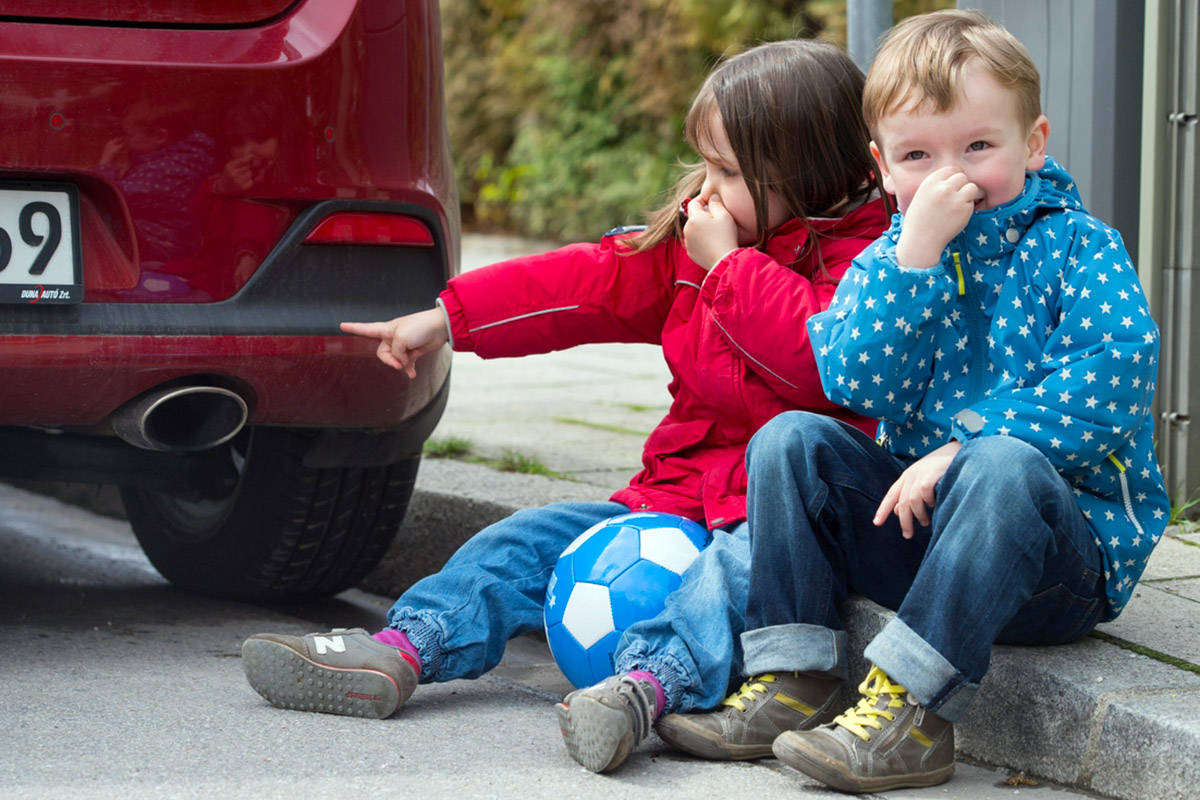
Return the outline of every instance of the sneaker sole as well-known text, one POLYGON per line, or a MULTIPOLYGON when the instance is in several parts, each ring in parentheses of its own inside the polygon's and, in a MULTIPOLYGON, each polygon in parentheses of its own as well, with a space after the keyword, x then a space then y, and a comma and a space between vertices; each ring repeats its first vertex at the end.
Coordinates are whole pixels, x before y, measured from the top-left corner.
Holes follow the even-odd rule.
POLYGON ((773 757, 772 743, 760 744, 729 744, 717 733, 708 729, 698 728, 681 721, 677 721, 664 717, 655 727, 656 732, 668 744, 682 751, 701 758, 728 761, 752 760, 773 757))
POLYGON ((254 690, 273 706, 283 709, 382 719, 391 715, 400 704, 400 692, 393 679, 380 671, 361 669, 340 669, 317 663, 284 645, 267 640, 249 639, 242 647, 242 662, 246 678, 254 690))
POLYGON ((801 745, 797 745, 787 736, 776 740, 773 749, 775 756, 785 764, 842 792, 855 793, 870 793, 905 788, 918 788, 939 785, 951 779, 955 766, 953 762, 943 768, 929 772, 871 777, 860 777, 847 774, 845 764, 822 753, 808 750, 801 745))
POLYGON ((611 708, 589 697, 581 697, 574 700, 569 707, 560 703, 555 706, 561 731, 569 755, 588 770, 598 773, 609 771, 623 763, 631 750, 633 736, 628 718, 624 710, 611 708))

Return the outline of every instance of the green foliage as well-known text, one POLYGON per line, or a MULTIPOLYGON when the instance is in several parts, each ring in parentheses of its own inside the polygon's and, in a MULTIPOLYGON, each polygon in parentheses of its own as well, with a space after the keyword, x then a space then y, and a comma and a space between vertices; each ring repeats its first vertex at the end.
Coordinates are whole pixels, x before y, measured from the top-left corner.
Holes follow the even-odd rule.
POLYGON ((428 439, 423 446, 423 456, 431 458, 455 458, 460 459, 465 457, 471 453, 473 446, 469 440, 461 437, 450 436, 446 437, 428 439))
POLYGON ((511 449, 505 449, 495 458, 473 455, 474 445, 469 439, 455 436, 432 438, 427 440, 423 447, 423 456, 427 458, 440 458, 464 460, 470 463, 482 464, 501 471, 540 475, 560 479, 569 479, 550 469, 534 457, 525 455, 511 449))
POLYGON ((1178 499, 1172 502, 1168 521, 1168 525, 1183 525, 1191 523, 1194 519, 1198 511, 1197 507, 1200 506, 1200 489, 1185 500, 1178 499))
MULTIPOLYGON (((674 183, 680 160, 695 160, 682 139, 682 122, 688 103, 707 72, 720 57, 764 41, 818 35, 845 43, 845 0, 572 0, 441 0, 449 126, 466 229, 506 231, 560 241, 595 240, 611 226, 640 222, 674 183)), ((953 5, 952 0, 896 0, 897 15, 953 5)))
POLYGON ((501 471, 540 475, 564 480, 564 476, 550 469, 534 457, 524 455, 514 450, 506 449, 495 462, 488 462, 493 466, 501 471))

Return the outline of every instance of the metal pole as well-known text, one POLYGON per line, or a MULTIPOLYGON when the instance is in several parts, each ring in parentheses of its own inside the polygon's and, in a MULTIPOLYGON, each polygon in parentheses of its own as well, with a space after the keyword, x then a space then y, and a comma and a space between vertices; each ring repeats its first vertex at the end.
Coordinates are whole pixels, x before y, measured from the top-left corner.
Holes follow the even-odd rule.
POLYGON ((893 25, 894 17, 892 0, 847 0, 846 10, 847 16, 847 42, 849 55, 864 73, 868 70, 876 51, 880 37, 893 25))

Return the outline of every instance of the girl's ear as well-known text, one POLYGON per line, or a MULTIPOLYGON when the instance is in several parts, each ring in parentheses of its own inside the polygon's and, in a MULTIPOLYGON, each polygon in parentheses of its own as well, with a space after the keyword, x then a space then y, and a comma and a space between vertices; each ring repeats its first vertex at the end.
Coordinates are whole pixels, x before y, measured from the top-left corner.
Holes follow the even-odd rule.
POLYGON ((1027 142, 1027 156, 1026 171, 1039 171, 1045 164, 1047 142, 1050 130, 1050 125, 1046 116, 1041 115, 1035 121, 1031 129, 1027 142))
POLYGON ((884 159, 875 141, 873 139, 870 143, 870 151, 878 167, 884 190, 889 194, 895 195, 895 187, 884 159))

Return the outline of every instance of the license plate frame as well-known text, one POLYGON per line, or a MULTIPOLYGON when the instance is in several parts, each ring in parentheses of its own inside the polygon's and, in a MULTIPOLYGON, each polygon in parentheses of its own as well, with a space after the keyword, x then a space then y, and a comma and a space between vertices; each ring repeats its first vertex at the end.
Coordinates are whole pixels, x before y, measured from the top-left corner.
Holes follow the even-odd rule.
POLYGON ((0 304, 76 304, 83 302, 84 290, 81 250, 78 189, 74 184, 62 182, 0 181, 0 304))

